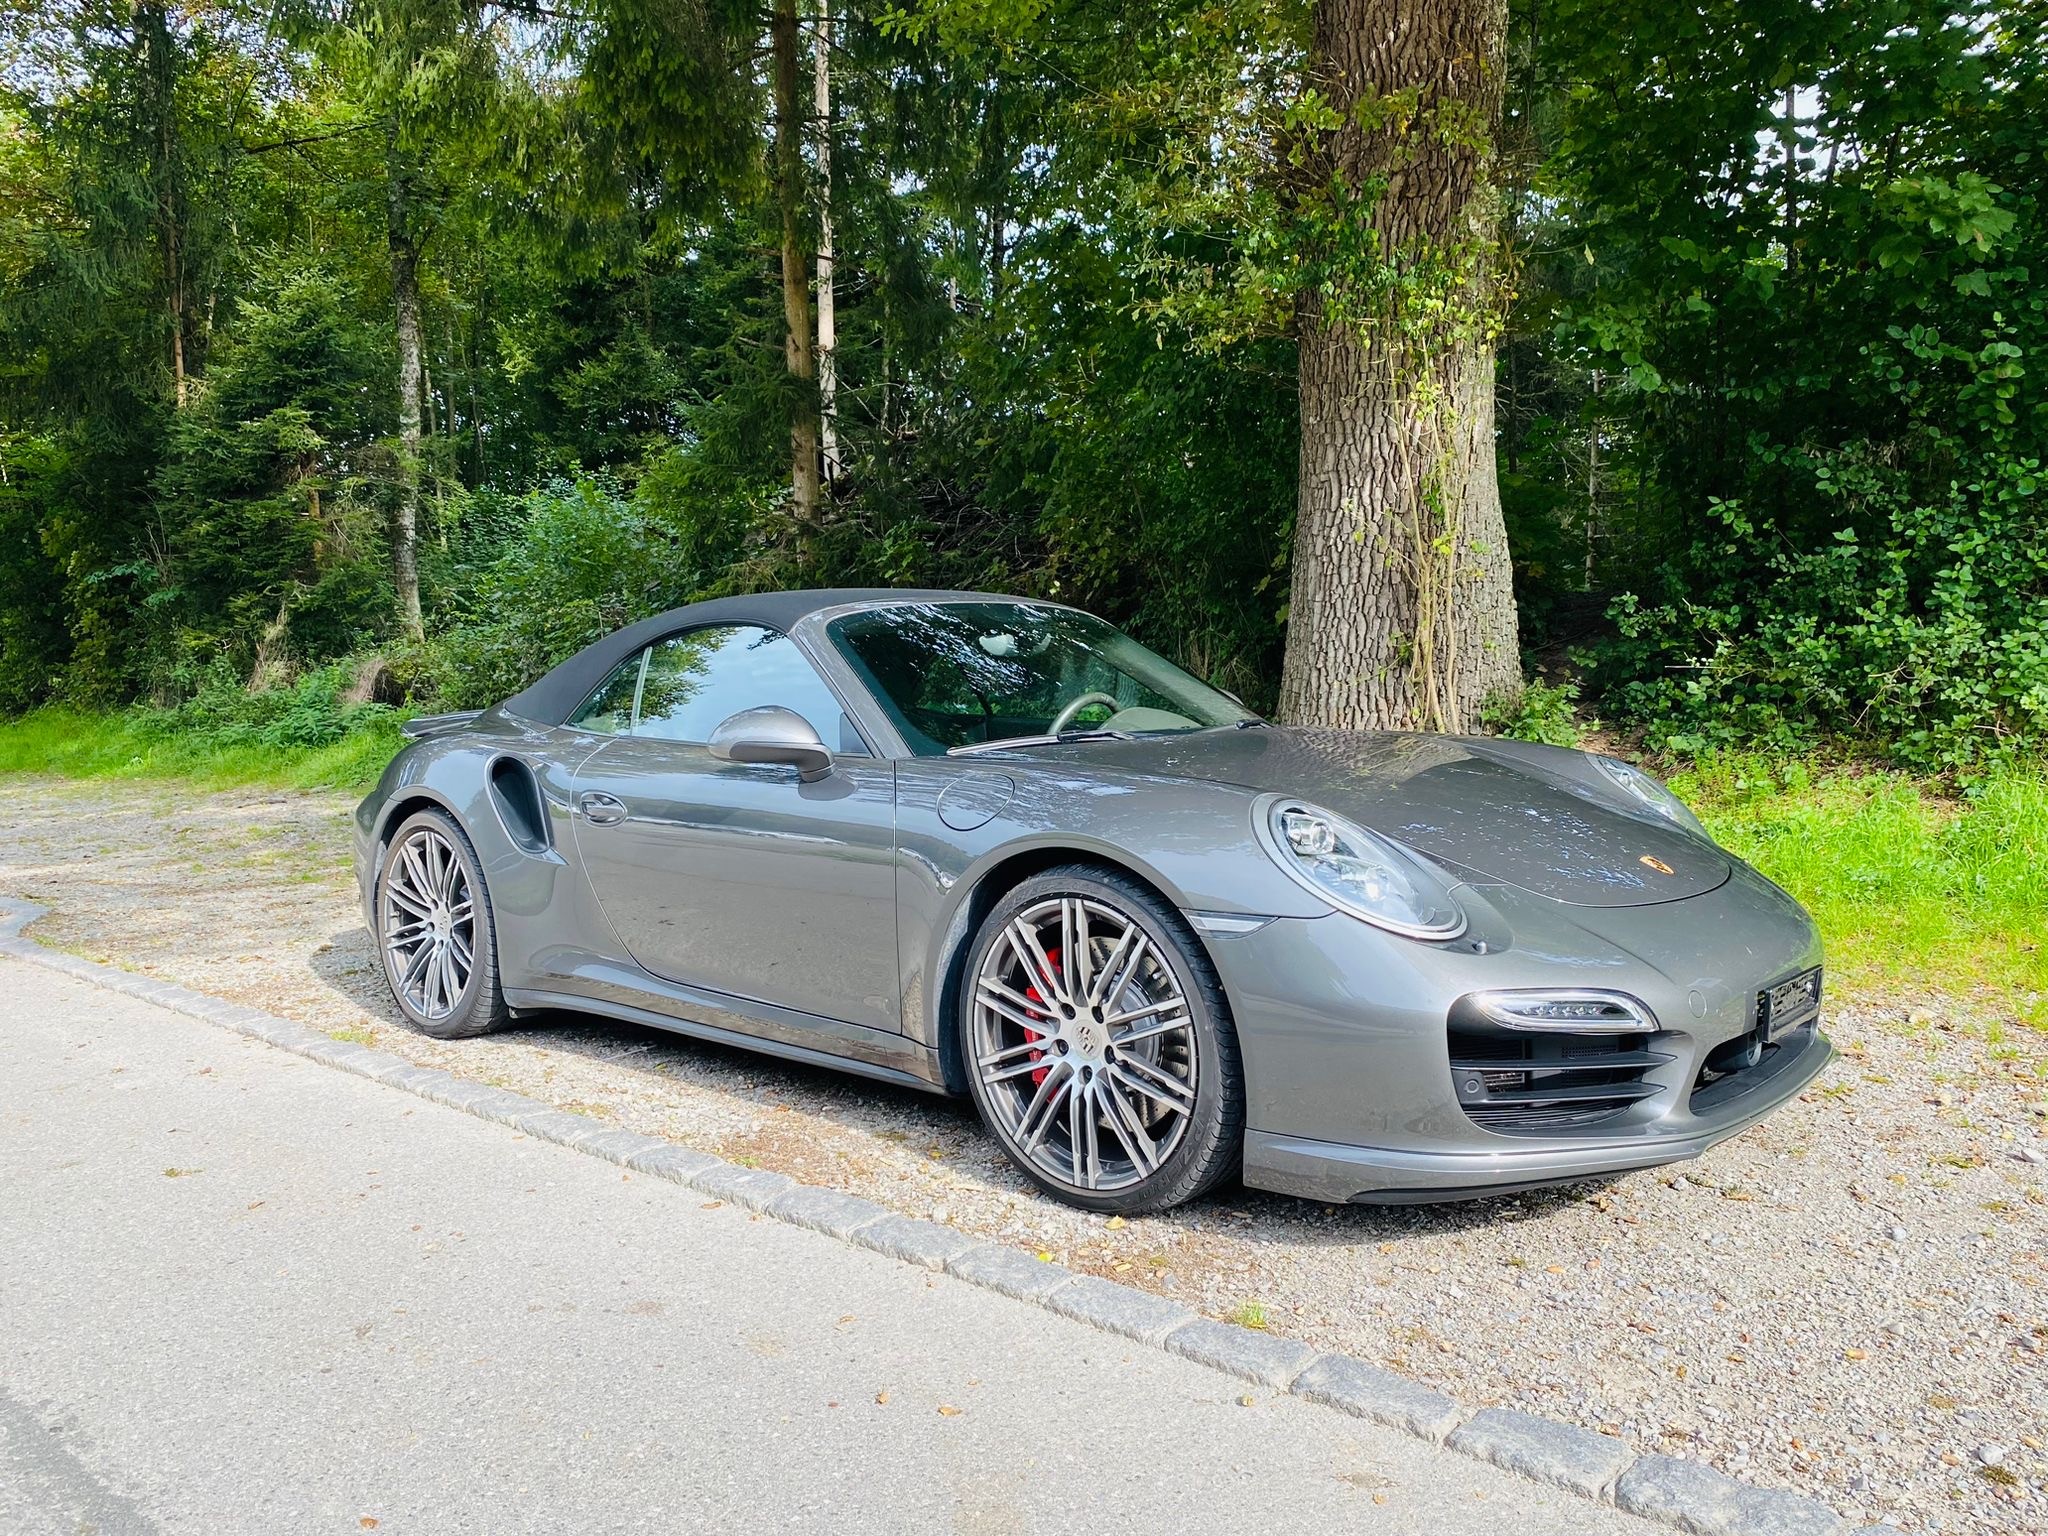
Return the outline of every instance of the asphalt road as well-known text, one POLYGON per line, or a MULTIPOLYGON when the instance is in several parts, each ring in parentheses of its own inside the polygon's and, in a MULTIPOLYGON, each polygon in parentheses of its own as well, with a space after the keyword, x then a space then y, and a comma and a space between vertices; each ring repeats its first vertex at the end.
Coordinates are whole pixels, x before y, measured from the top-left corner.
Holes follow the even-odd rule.
POLYGON ((1647 1523, 986 1291, 730 1207, 709 1208, 700 1195, 18 961, 0 960, 0 1532, 21 1536, 97 1533, 603 1533, 748 1529, 996 1532, 1088 1530, 1648 1536, 1647 1523))

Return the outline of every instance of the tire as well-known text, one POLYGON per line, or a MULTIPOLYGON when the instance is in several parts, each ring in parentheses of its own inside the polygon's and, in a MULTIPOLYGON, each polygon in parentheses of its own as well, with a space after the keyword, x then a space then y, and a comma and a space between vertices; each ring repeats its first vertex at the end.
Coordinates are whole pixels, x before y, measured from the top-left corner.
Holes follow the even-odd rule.
POLYGON ((977 931, 962 979, 958 1010, 964 1067, 980 1118, 1021 1172, 1042 1190, 1080 1209, 1118 1214, 1163 1210, 1192 1200, 1238 1170, 1241 1162, 1245 1098, 1240 1050, 1225 997, 1209 959, 1181 916, 1136 880, 1095 866, 1071 864, 1028 879, 998 901, 977 931))
POLYGON ((494 916, 478 858, 462 827, 446 812, 425 809, 407 818, 392 835, 378 873, 375 936, 387 983, 407 1023, 419 1032, 444 1040, 471 1038, 501 1028, 509 1019, 496 964, 494 916))

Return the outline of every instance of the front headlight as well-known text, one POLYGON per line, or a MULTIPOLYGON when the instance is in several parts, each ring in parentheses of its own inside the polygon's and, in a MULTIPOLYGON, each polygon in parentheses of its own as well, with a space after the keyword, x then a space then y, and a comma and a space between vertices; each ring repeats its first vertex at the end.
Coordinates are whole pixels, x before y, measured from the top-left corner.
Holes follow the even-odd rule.
POLYGON ((1452 939, 1463 931, 1467 922, 1441 879, 1393 842, 1328 811, 1297 799, 1268 796, 1255 810, 1255 823, 1263 846, 1284 871, 1304 887, 1340 909, 1381 928, 1413 939, 1452 939))
POLYGON ((1584 754, 1600 771, 1604 777, 1632 798, 1660 817, 1701 837, 1711 839, 1705 828, 1679 798, 1657 780, 1626 762, 1589 752, 1584 754))

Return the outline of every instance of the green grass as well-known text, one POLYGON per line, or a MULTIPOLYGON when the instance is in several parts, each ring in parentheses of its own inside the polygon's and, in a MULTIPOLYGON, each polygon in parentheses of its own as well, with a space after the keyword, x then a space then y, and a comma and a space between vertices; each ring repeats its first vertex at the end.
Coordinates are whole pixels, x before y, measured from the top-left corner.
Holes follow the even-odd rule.
POLYGON ((1905 996, 1937 992, 1969 999, 2013 1020, 2048 1029, 2048 769, 2007 769, 1977 784, 1964 799, 1902 774, 1728 755, 1700 763, 1670 781, 1722 843, 1777 881, 1808 907, 1823 930, 1833 982, 1861 992, 1905 996))
POLYGON ((360 720, 334 741, 316 745, 278 744, 250 737, 251 733, 190 728, 167 722, 160 713, 145 710, 81 711, 52 707, 0 721, 0 773, 46 774, 78 779, 180 779, 202 788, 249 787, 367 789, 403 743, 395 716, 380 714, 360 720))

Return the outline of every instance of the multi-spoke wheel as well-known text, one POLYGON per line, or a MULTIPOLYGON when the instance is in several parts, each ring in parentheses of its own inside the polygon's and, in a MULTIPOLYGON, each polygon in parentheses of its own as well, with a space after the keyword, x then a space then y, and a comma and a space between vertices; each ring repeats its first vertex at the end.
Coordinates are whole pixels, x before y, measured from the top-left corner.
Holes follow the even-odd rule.
POLYGON ((452 819, 437 811, 422 811, 405 821, 391 837, 380 871, 376 911, 387 981, 409 1023, 442 1039, 484 1034, 507 1017, 497 983, 491 914, 480 870, 465 835, 452 819))
POLYGON ((1212 969, 1179 917, 1142 887, 1105 871, 1077 867, 1049 872, 1020 886, 991 911, 978 936, 963 985, 964 1055, 973 1092, 985 1120, 1017 1164, 1041 1186, 1073 1203, 1104 1210, 1156 1210, 1192 1198, 1229 1172, 1240 1153, 1242 1092, 1235 1038, 1212 969))

